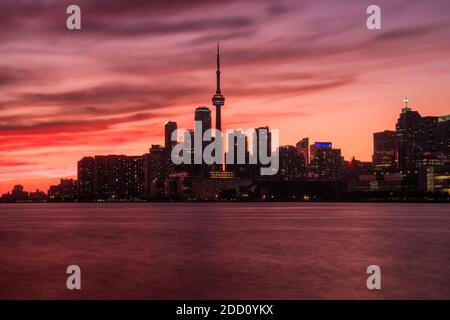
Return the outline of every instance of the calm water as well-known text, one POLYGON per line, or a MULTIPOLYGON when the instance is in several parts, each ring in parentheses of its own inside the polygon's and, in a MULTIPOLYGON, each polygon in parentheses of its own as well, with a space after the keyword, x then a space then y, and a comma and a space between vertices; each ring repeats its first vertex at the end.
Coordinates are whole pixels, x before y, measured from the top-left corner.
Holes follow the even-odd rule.
POLYGON ((83 298, 196 299, 257 299, 406 298, 427 298, 450 299, 450 205, 412 204, 218 204, 211 203, 199 204, 151 204, 40 204, 0 205, 0 298, 55 298, 60 299, 83 298), (366 289, 366 267, 372 264, 380 265, 382 273, 382 291, 373 292, 366 289), (66 289, 66 267, 73 263, 82 268, 82 291, 70 291, 66 289))

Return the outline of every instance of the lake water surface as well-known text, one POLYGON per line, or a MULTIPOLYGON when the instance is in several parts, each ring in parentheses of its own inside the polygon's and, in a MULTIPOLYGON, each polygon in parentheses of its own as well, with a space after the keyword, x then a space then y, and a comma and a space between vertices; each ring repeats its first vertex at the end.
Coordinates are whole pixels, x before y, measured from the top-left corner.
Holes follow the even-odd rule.
POLYGON ((450 299, 450 204, 374 204, 328 203, 133 203, 125 204, 0 204, 0 299, 19 299, 29 298, 46 299, 105 299, 354 299, 401 299, 424 298, 450 299), (66 267, 73 264, 80 266, 82 273, 82 291, 69 291, 66 287, 66 267), (382 290, 370 292, 366 286, 366 267, 373 264, 381 266, 382 290))

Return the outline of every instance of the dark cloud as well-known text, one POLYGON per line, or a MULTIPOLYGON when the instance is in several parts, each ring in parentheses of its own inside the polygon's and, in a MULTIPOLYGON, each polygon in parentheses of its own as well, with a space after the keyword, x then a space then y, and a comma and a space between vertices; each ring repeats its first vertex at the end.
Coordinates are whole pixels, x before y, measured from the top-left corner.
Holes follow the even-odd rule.
POLYGON ((230 89, 229 91, 231 95, 248 96, 259 96, 259 97, 267 95, 271 96, 282 95, 296 95, 307 94, 319 91, 332 89, 344 86, 352 83, 356 80, 352 77, 342 77, 344 78, 321 82, 313 83, 302 85, 273 85, 265 87, 254 88, 250 87, 245 87, 230 89))
POLYGON ((116 84, 105 84, 88 88, 63 92, 49 93, 23 93, 19 95, 15 101, 4 102, 4 105, 15 106, 25 106, 29 105, 38 106, 58 106, 62 105, 67 106, 76 106, 89 113, 96 113, 107 112, 104 108, 99 107, 107 104, 112 104, 116 105, 121 102, 125 103, 126 108, 131 106, 131 110, 135 110, 143 108, 154 109, 161 108, 169 102, 173 102, 179 99, 203 92, 204 88, 184 86, 180 87, 176 86, 171 87, 154 85, 155 86, 146 86, 115 83, 116 84), (135 106, 136 101, 145 103, 145 105, 135 106))
MULTIPOLYGON (((75 3, 81 8, 83 37, 96 36, 132 36, 177 33, 198 32, 213 32, 221 30, 250 27, 253 23, 252 17, 239 16, 211 17, 205 14, 204 10, 217 11, 213 9, 224 5, 223 3, 201 0, 192 0, 188 1, 182 0, 160 1, 135 0, 129 1, 107 0, 80 0, 75 3), (187 17, 176 19, 179 13, 188 12, 194 19, 187 17)), ((3 0, 0 4, 0 38, 13 40, 15 32, 22 32, 24 36, 35 34, 50 33, 67 33, 65 22, 67 17, 66 8, 74 2, 70 1, 59 1, 43 0, 29 1, 21 0, 15 1, 3 0)), ((227 1, 228 5, 233 1, 227 1)))
POLYGON ((22 123, 0 123, 0 134, 6 135, 25 134, 29 132, 36 134, 51 134, 65 132, 71 132, 75 133, 105 130, 114 125, 125 123, 147 120, 155 116, 153 113, 148 112, 146 113, 138 113, 127 116, 104 119, 89 119, 59 120, 51 120, 22 123))
POLYGON ((203 32, 216 32, 222 30, 242 29, 253 25, 252 19, 245 17, 232 17, 228 18, 217 18, 219 19, 203 18, 198 20, 170 22, 158 21, 148 21, 148 20, 137 22, 130 20, 125 22, 121 21, 113 22, 115 21, 89 20, 85 22, 83 28, 88 35, 92 32, 99 34, 106 34, 114 36, 136 36, 144 34, 146 35, 176 33, 203 32))
POLYGON ((3 73, 0 69, 0 87, 8 86, 9 85, 14 84, 17 82, 15 78, 9 74, 3 73))
POLYGON ((35 82, 41 79, 34 70, 27 70, 22 68, 4 67, 0 66, 0 88, 9 86, 35 82))
POLYGON ((381 33, 374 39, 377 41, 393 41, 409 39, 416 39, 421 36, 429 34, 433 32, 441 29, 445 27, 444 25, 440 24, 433 25, 417 26, 398 28, 393 30, 388 30, 381 33))

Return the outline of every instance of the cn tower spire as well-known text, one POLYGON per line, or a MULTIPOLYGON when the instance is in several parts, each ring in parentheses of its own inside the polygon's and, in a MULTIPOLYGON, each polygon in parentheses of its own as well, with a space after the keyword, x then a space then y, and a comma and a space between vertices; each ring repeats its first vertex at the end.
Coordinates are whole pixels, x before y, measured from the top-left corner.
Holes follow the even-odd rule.
POLYGON ((222 94, 220 86, 220 78, 221 74, 220 67, 220 46, 218 41, 217 46, 217 59, 216 80, 216 91, 212 98, 212 103, 216 108, 216 129, 221 131, 221 108, 224 104, 225 100, 224 96, 222 94))
POLYGON ((216 94, 221 94, 220 83, 220 73, 221 75, 220 66, 220 50, 219 41, 217 44, 217 61, 216 78, 216 94))

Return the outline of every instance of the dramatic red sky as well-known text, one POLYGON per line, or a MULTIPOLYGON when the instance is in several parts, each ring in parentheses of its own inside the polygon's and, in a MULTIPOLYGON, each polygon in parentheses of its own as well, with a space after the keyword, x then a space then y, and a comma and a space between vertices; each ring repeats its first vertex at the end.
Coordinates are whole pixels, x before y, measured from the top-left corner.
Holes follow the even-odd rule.
POLYGON ((449 113, 450 87, 450 4, 449 0, 331 1, 292 1, 132 0, 33 0, 0 0, 0 193, 10 190, 15 183, 22 183, 27 190, 44 188, 61 177, 76 175, 76 162, 85 155, 104 154, 121 154, 138 155, 146 152, 151 144, 162 143, 164 121, 173 119, 183 128, 192 128, 194 108, 200 105, 210 106, 215 83, 215 43, 220 39, 222 48, 222 84, 226 102, 222 115, 224 128, 249 128, 266 125, 280 129, 281 144, 294 144, 302 137, 310 137, 311 141, 328 140, 340 148, 347 159, 354 156, 362 160, 370 160, 372 152, 372 132, 394 128, 405 95, 410 97, 412 107, 424 115, 439 115, 449 113), (65 25, 67 5, 75 3, 82 8, 82 31, 68 31, 65 25), (378 4, 382 9, 382 31, 371 31, 366 28, 366 9, 369 4, 378 4))

